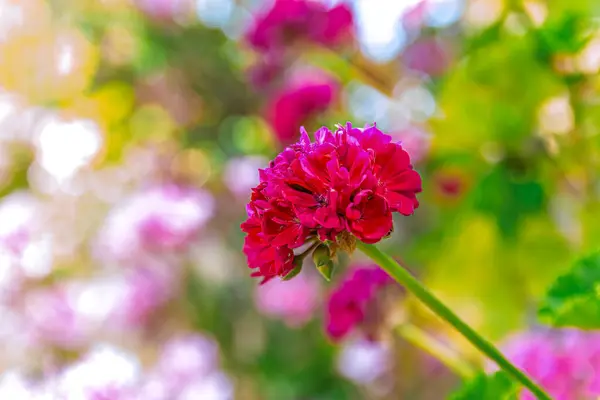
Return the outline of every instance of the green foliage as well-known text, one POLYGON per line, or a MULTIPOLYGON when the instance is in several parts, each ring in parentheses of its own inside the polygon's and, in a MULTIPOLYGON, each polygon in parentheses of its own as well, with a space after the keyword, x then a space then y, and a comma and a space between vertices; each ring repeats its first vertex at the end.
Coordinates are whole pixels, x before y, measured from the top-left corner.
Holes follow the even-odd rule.
POLYGON ((600 251, 576 262, 568 273, 559 277, 551 287, 540 309, 539 314, 541 320, 555 326, 569 326, 587 329, 600 329, 600 251))
POLYGON ((516 400, 518 387, 510 377, 503 372, 498 372, 492 375, 487 375, 481 374, 467 383, 460 389, 449 397, 450 400, 516 400))

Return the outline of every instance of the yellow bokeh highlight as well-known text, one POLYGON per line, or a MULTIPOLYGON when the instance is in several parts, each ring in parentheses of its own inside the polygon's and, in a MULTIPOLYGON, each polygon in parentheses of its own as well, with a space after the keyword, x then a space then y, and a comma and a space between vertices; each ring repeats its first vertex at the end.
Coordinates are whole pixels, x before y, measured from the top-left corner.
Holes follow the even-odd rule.
POLYGON ((94 45, 78 30, 68 28, 55 31, 51 29, 17 37, 12 37, 0 46, 0 86, 23 95, 31 101, 39 103, 62 101, 73 98, 83 92, 89 85, 95 74, 98 63, 98 52, 94 45))
POLYGON ((133 139, 141 141, 161 141, 170 139, 172 135, 177 129, 177 125, 168 112, 161 105, 152 104, 141 106, 132 116, 130 122, 130 130, 133 139))

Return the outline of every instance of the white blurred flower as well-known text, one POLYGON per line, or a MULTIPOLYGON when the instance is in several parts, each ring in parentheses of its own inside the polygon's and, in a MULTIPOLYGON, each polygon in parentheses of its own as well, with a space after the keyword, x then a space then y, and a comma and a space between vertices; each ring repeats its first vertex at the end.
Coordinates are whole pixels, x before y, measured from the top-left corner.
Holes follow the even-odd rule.
POLYGON ((64 183, 74 176, 79 169, 89 164, 100 151, 103 144, 103 136, 97 124, 90 120, 82 120, 64 121, 55 116, 44 123, 35 141, 37 149, 37 160, 40 166, 60 184, 64 183))
POLYGON ((61 373, 57 383, 59 393, 67 400, 90 400, 96 398, 105 398, 94 396, 111 395, 106 398, 126 398, 126 394, 132 393, 140 381, 142 376, 140 361, 134 355, 106 344, 100 344, 94 348, 78 362, 70 366, 61 373))
POLYGON ((339 355, 337 364, 340 374, 353 382, 364 385, 371 384, 384 375, 391 367, 391 353, 389 348, 383 343, 369 341, 362 339, 359 339, 345 343, 339 355))
POLYGON ((233 387, 229 378, 224 373, 215 373, 193 382, 182 391, 177 400, 196 400, 200 399, 205 400, 233 400, 233 387))
POLYGON ((0 399, 13 400, 35 400, 33 386, 18 372, 10 370, 0 375, 0 399))
POLYGON ((6 290, 17 287, 20 280, 24 278, 43 278, 51 272, 53 261, 53 239, 51 235, 40 230, 45 222, 41 202, 26 192, 16 192, 4 198, 0 204, 0 291, 6 290))

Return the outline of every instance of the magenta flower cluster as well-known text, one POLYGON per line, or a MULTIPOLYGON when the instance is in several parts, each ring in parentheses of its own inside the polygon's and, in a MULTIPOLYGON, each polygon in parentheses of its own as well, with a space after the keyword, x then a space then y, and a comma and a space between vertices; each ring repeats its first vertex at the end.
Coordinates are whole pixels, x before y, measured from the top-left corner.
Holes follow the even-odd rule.
POLYGON ((415 194, 421 191, 421 178, 412 166, 407 152, 374 125, 362 129, 354 127, 349 123, 332 132, 324 126, 315 133, 315 141, 311 142, 306 131, 302 128, 300 140, 287 148, 274 159, 266 169, 260 171, 260 184, 252 190, 251 202, 247 206, 248 218, 240 227, 247 234, 243 248, 248 260, 249 267, 257 270, 252 276, 262 277, 265 282, 277 276, 284 277, 294 269, 294 249, 301 247, 309 240, 332 243, 355 238, 366 243, 375 243, 390 234, 393 229, 392 212, 398 212, 404 215, 411 215, 419 204, 415 194))

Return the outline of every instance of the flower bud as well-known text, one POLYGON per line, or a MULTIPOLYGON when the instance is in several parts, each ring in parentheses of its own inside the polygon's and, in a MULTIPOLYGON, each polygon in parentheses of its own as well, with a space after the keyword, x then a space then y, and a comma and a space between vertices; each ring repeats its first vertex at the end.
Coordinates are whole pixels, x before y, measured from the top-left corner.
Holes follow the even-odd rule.
POLYGON ((324 244, 320 244, 314 251, 312 257, 313 257, 313 261, 317 269, 324 278, 329 282, 333 273, 334 267, 334 263, 331 257, 331 251, 329 247, 324 244))

